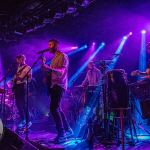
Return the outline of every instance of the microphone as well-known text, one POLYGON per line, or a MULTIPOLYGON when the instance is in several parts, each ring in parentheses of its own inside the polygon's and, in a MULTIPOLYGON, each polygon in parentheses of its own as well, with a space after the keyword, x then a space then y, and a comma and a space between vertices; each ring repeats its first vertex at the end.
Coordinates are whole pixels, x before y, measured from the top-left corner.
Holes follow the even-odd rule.
POLYGON ((37 54, 42 54, 49 51, 51 49, 48 48, 37 52, 37 54))

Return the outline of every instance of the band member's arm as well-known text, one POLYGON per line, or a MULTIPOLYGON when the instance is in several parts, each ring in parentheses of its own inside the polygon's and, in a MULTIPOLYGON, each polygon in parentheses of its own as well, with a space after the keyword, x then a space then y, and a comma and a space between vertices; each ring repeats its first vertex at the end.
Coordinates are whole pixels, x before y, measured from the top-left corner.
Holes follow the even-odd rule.
POLYGON ((150 79, 150 68, 147 68, 146 71, 146 78, 149 79, 150 79))
POLYGON ((88 71, 86 75, 86 76, 83 82, 82 82, 81 86, 86 86, 88 83, 88 71))
POLYGON ((145 72, 143 72, 139 71, 138 74, 146 77, 146 78, 150 78, 150 69, 148 67, 145 72))
POLYGON ((131 72, 131 76, 135 76, 140 75, 144 76, 148 73, 137 70, 135 70, 131 72))
POLYGON ((146 75, 146 72, 138 71, 138 75, 146 75))

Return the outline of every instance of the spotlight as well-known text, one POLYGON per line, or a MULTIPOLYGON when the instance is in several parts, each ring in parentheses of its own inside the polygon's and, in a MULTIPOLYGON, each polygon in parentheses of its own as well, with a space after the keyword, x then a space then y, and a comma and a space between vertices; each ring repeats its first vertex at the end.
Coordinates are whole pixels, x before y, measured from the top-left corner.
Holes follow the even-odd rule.
POLYGON ((92 45, 95 45, 97 43, 93 42, 92 45))
POLYGON ((87 48, 87 45, 85 45, 84 48, 87 48))
POLYGON ((100 44, 103 46, 106 44, 103 42, 100 44))
POLYGON ((146 30, 142 30, 141 33, 144 34, 146 33, 146 30))
POLYGON ((133 33, 131 32, 129 33, 130 37, 133 33))
POLYGON ((73 50, 74 49, 78 49, 78 46, 74 46, 70 48, 73 50))
POLYGON ((123 39, 126 40, 127 38, 127 36, 124 36, 123 39))

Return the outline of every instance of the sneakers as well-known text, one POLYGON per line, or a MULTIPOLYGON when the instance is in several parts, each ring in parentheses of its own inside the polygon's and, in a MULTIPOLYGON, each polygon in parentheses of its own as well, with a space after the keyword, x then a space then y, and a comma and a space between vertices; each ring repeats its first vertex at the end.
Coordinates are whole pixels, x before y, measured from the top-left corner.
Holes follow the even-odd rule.
POLYGON ((66 133, 66 138, 70 137, 74 135, 73 130, 71 128, 67 130, 66 133))
POLYGON ((65 133, 59 134, 56 136, 57 137, 53 139, 54 143, 56 144, 65 142, 67 139, 68 138, 69 138, 74 135, 73 131, 70 127, 65 133))
POLYGON ((57 144, 61 143, 66 141, 66 134, 59 134, 55 137, 57 138, 54 138, 54 143, 57 144))

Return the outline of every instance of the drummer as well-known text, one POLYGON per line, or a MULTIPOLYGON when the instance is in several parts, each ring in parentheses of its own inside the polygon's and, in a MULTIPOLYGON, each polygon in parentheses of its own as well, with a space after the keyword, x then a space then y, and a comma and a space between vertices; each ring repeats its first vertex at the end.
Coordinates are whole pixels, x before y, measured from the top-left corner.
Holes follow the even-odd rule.
POLYGON ((88 65, 88 70, 86 74, 86 76, 81 85, 82 86, 86 88, 87 89, 86 92, 84 102, 84 106, 86 106, 91 107, 89 106, 94 105, 92 103, 97 97, 100 92, 99 91, 102 77, 102 73, 101 72, 95 65, 93 61, 90 61, 88 65), (90 89, 90 93, 89 91, 90 89))

